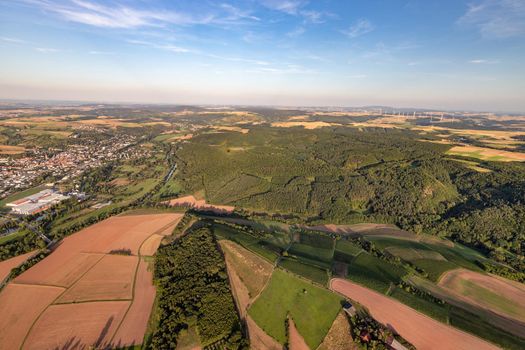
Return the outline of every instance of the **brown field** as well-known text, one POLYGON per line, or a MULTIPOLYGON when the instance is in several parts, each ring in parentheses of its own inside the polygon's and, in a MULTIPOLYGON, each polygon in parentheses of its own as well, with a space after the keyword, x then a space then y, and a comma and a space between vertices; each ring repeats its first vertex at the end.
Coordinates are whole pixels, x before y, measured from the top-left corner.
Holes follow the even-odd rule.
POLYGON ((114 255, 106 255, 61 296, 55 303, 70 303, 103 300, 132 300, 132 289, 135 272, 138 262, 138 257, 134 256, 114 255))
POLYGON ((34 266, 16 278, 13 282, 23 284, 34 284, 58 286, 65 287, 69 287, 81 276, 97 263, 104 256, 101 254, 95 254, 79 253, 64 251, 61 245, 56 251, 34 266))
POLYGON ((358 345, 353 342, 350 331, 350 325, 345 314, 342 312, 338 314, 338 315, 328 333, 322 343, 318 349, 321 350, 355 350, 359 349, 358 345))
POLYGON ((114 337, 112 342, 113 346, 117 348, 127 346, 142 344, 143 339, 155 298, 156 292, 153 282, 153 277, 152 272, 148 268, 148 263, 142 259, 139 264, 135 284, 135 291, 133 301, 129 310, 114 337))
POLYGON ((277 122, 271 123, 272 128, 273 127, 280 127, 287 128, 301 126, 306 129, 310 129, 308 130, 319 128, 331 126, 339 126, 342 124, 334 123, 330 123, 319 121, 314 122, 304 121, 289 121, 287 122, 277 122))
POLYGON ((112 185, 117 186, 121 186, 128 185, 130 182, 130 180, 126 178, 116 178, 109 183, 112 185))
POLYGON ((411 260, 425 259, 443 261, 447 260, 439 253, 435 251, 409 248, 397 247, 388 247, 384 250, 394 256, 402 258, 404 260, 413 261, 411 260))
POLYGON ((489 148, 470 146, 454 146, 446 153, 453 155, 467 156, 483 160, 496 161, 502 161, 506 162, 515 161, 525 161, 525 153, 513 152, 506 151, 489 148))
POLYGON ((292 350, 310 350, 304 339, 301 335, 296 328, 294 321, 290 318, 289 321, 289 349, 292 350))
POLYGON ((35 251, 34 251, 14 257, 0 262, 0 282, 1 282, 6 278, 7 278, 13 268, 15 268, 19 266, 35 253, 35 251))
POLYGON ((273 269, 272 264, 237 244, 231 241, 221 240, 220 243, 225 255, 226 261, 229 267, 232 267, 242 282, 247 288, 251 298, 255 298, 264 288, 271 276, 273 269))
POLYGON ((160 234, 155 234, 146 239, 140 248, 140 255, 145 256, 150 256, 154 255, 160 245, 160 244, 162 240, 165 236, 160 234))
POLYGON ((19 154, 25 152, 25 148, 24 147, 16 146, 4 145, 0 145, 0 154, 8 155, 19 154))
MULTIPOLYGON (((149 237, 176 225, 183 214, 169 213, 158 214, 135 215, 112 217, 65 238, 57 248, 46 258, 22 274, 7 286, 0 295, 0 306, 9 305, 1 308, 3 315, 2 322, 8 319, 10 325, 3 327, 8 329, 12 323, 18 329, 11 332, 15 338, 6 340, 9 344, 19 342, 28 334, 24 348, 33 349, 64 348, 64 349, 85 348, 95 344, 107 344, 119 329, 119 340, 122 344, 142 341, 147 324, 155 294, 151 276, 145 263, 137 266, 139 259, 137 255, 140 248, 149 237), (107 254, 114 249, 129 250, 132 255, 107 254), (64 286, 68 289, 54 287, 55 285, 64 286), (127 312, 128 316, 118 328, 127 312)), ((0 338, 0 349, 9 348, 3 345, 4 338, 0 338)), ((152 254, 156 245, 147 248, 152 254)))
POLYGON ((36 350, 49 349, 82 349, 91 346, 95 348, 102 348, 109 343, 111 337, 116 330, 130 304, 130 301, 109 301, 105 302, 99 302, 72 304, 56 305, 52 305, 44 311, 40 318, 36 321, 24 343, 23 349, 32 349, 36 350))
POLYGON ((282 350, 283 348, 277 341, 263 331, 251 318, 247 313, 248 308, 265 286, 271 275, 273 268, 271 264, 249 251, 235 243, 224 240, 219 242, 225 255, 226 264, 233 295, 241 317, 246 322, 251 349, 258 350, 282 350))
POLYGON ((213 129, 221 131, 232 131, 239 132, 245 134, 249 132, 249 129, 239 127, 231 126, 212 126, 213 129))
POLYGON ((236 207, 231 206, 219 205, 208 204, 204 199, 197 200, 193 195, 190 195, 170 200, 168 203, 172 206, 181 206, 195 208, 197 209, 211 211, 217 213, 232 213, 236 207))
POLYGON ((47 306, 61 294, 64 290, 63 288, 43 286, 8 284, 0 293, 0 310, 2 310, 2 315, 0 318, 0 349, 19 349, 27 333, 33 323, 47 306))
POLYGON ((446 272, 440 279, 438 285, 444 288, 457 296, 457 297, 470 303, 490 310, 501 315, 521 321, 525 321, 525 285, 523 284, 492 275, 483 274, 464 269, 457 269, 446 272))
POLYGON ((498 347, 476 337, 439 322, 429 317, 422 314, 398 301, 347 280, 339 279, 332 279, 330 283, 331 289, 365 306, 376 320, 392 328, 398 333, 420 350, 431 349, 436 349, 437 344, 439 344, 439 349, 462 350, 467 350, 474 349, 478 350, 491 349, 498 349, 498 347))

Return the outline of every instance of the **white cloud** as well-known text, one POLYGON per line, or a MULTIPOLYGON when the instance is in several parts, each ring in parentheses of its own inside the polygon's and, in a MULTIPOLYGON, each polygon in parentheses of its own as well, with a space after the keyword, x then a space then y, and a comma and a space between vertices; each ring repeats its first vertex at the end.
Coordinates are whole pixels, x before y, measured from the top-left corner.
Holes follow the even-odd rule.
POLYGON ((271 9, 289 14, 293 15, 297 15, 299 13, 299 9, 307 3, 303 0, 262 0, 262 4, 267 7, 271 9))
POLYGON ((42 53, 53 53, 61 51, 58 49, 52 48, 40 47, 36 47, 35 50, 42 53))
POLYGON ((478 59, 474 59, 469 61, 468 62, 468 63, 475 64, 496 64, 500 62, 496 60, 494 60, 478 59))
POLYGON ((341 30, 342 33, 350 38, 355 38, 368 33, 374 30, 375 28, 374 26, 369 20, 365 19, 360 19, 357 21, 351 26, 346 30, 341 30))
MULTIPOLYGON (((212 14, 196 16, 186 13, 164 10, 145 10, 122 5, 107 6, 99 3, 82 0, 72 0, 66 3, 55 3, 45 0, 23 0, 27 3, 38 6, 48 11, 58 14, 68 21, 75 22, 98 27, 109 28, 132 28, 148 26, 157 27, 167 24, 184 25, 217 23, 228 19, 226 18, 219 18, 212 14)), ((230 17, 233 7, 229 7, 230 17)))
POLYGON ((92 50, 88 52, 91 55, 114 55, 115 53, 116 52, 104 51, 92 50))
POLYGON ((457 22, 461 25, 476 28, 484 38, 498 39, 525 36, 525 1, 521 0, 481 0, 469 5, 467 11, 457 22))
POLYGON ((287 36, 293 38, 298 37, 305 33, 306 29, 304 27, 300 26, 291 31, 286 34, 287 36))
POLYGON ((20 39, 8 37, 0 37, 0 40, 5 42, 19 44, 23 44, 28 42, 25 41, 20 39))
POLYGON ((193 50, 171 44, 159 44, 157 43, 140 40, 127 40, 127 42, 132 44, 151 47, 176 53, 187 53, 194 52, 193 50))

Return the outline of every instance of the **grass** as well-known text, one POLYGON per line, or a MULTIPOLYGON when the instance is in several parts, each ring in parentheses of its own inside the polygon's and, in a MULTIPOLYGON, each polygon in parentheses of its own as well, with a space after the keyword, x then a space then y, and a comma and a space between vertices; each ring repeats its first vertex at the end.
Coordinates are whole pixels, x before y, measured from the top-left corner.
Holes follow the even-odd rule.
POLYGON ((495 327, 476 315, 460 309, 458 308, 452 308, 450 315, 450 324, 453 326, 468 332, 479 336, 485 339, 501 346, 504 348, 514 350, 525 349, 525 339, 521 339, 500 329, 495 327))
POLYGON ((225 225, 218 224, 214 224, 214 232, 217 237, 225 239, 230 240, 239 244, 245 248, 261 256, 271 262, 275 262, 278 257, 277 253, 271 250, 266 248, 264 244, 257 238, 249 234, 235 229, 225 225))
POLYGON ((292 317, 299 332, 311 349, 316 349, 328 332, 333 322, 341 308, 340 299, 337 295, 325 289, 316 286, 292 275, 280 269, 275 269, 269 284, 249 310, 249 314, 262 329, 280 343, 285 344, 287 340, 287 332, 285 328, 285 321, 288 315, 292 317))
POLYGON ((496 309, 509 315, 512 315, 519 318, 523 316, 523 308, 513 300, 508 299, 499 294, 496 293, 473 282, 468 280, 461 280, 459 293, 474 300, 477 300, 483 304, 487 304, 496 309))
POLYGON ((314 282, 324 285, 326 285, 328 281, 328 275, 326 270, 315 266, 303 263, 301 261, 289 258, 284 258, 279 261, 279 266, 289 271, 306 278, 314 282))
POLYGON ((39 186, 33 187, 20 192, 15 193, 1 200, 0 201, 0 207, 5 207, 6 204, 23 198, 34 194, 46 188, 43 184, 39 186))
POLYGON ((458 268, 458 265, 449 261, 436 260, 432 259, 417 259, 411 261, 414 265, 422 269, 428 273, 428 278, 436 283, 444 272, 458 268))
POLYGON ((333 258, 333 249, 329 249, 314 247, 309 245, 298 243, 293 243, 289 250, 289 253, 296 255, 305 257, 310 259, 317 260, 324 262, 331 262, 333 258))
POLYGON ((390 295, 393 298, 398 300, 404 304, 409 306, 414 309, 431 317, 444 323, 448 323, 449 310, 448 310, 447 306, 441 305, 436 303, 417 296, 402 289, 395 287, 390 295))
POLYGON ((15 239, 22 237, 26 235, 28 231, 26 230, 20 230, 16 232, 5 236, 1 236, 0 239, 0 245, 8 242, 15 239))
POLYGON ((363 252, 356 257, 351 264, 348 265, 347 278, 353 281, 380 292, 385 293, 389 288, 391 283, 397 284, 407 272, 402 267, 391 264, 367 253, 363 252))

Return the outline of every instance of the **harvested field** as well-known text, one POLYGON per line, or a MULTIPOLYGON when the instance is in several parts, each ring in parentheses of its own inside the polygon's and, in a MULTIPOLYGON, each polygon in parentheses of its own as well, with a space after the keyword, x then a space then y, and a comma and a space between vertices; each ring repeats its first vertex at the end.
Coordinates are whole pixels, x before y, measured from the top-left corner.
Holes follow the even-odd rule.
POLYGON ((25 148, 24 147, 5 145, 0 145, 0 154, 9 155, 20 154, 25 152, 25 148))
POLYGON ((321 350, 356 350, 360 348, 354 343, 350 333, 351 329, 345 313, 340 312, 334 322, 323 342, 318 349, 321 350))
POLYGON ((384 295, 351 282, 347 280, 339 279, 333 279, 331 282, 331 289, 367 307, 374 318, 380 322, 392 328, 419 350, 431 349, 435 349, 438 343, 440 349, 460 350, 461 349, 467 350, 474 349, 480 350, 487 349, 498 349, 498 347, 471 335, 439 322, 418 312, 399 302, 384 295))
POLYGON ((453 146, 447 153, 452 155, 456 155, 469 157, 476 158, 481 160, 496 161, 510 162, 511 161, 525 161, 525 153, 513 152, 506 151, 502 150, 498 150, 490 148, 477 147, 473 146, 453 146))
MULTIPOLYGON (((163 213, 112 217, 65 238, 51 254, 11 282, 0 296, 0 307, 3 303, 15 305, 18 309, 7 307, 3 308, 4 318, 23 331, 22 338, 29 332, 25 348, 35 349, 62 348, 87 348, 94 344, 107 344, 119 328, 118 340, 122 344, 135 344, 142 341, 154 299, 155 293, 151 275, 145 263, 140 264, 138 269, 139 257, 135 256, 140 248, 149 237, 164 237, 156 234, 176 225, 183 214, 163 213), (21 289, 23 293, 9 294, 10 289, 21 289), (55 291, 48 299, 42 291, 55 291), (127 311, 129 316, 118 328, 127 311), (36 301, 41 302, 31 309, 30 305, 36 301), (70 289, 65 290, 53 286, 62 286, 70 289), (45 309, 35 324, 36 317, 45 309), (123 254, 107 254, 112 251, 123 254)), ((148 253, 152 253, 158 247, 154 244, 145 246, 148 253)))
POLYGON ((289 121, 287 122, 277 122, 271 123, 272 128, 273 127, 281 127, 285 128, 296 127, 301 126, 309 130, 323 127, 334 126, 341 126, 341 124, 335 123, 330 123, 319 121, 314 122, 304 121, 289 121))
POLYGON ((154 234, 144 241, 144 242, 140 248, 140 255, 145 256, 150 256, 154 255, 160 245, 160 244, 162 240, 165 236, 160 234, 154 234))
POLYGON ((56 303, 70 303, 101 300, 128 300, 132 299, 132 291, 133 281, 138 261, 138 257, 134 256, 114 255, 105 255, 102 259, 85 274, 56 301, 56 303))
POLYGON ((298 331, 293 320, 291 319, 290 318, 288 322, 289 326, 289 349, 292 350, 310 350, 304 339, 298 331))
POLYGON ((106 302, 100 302, 58 305, 52 305, 45 311, 33 326, 24 344, 23 349, 33 349, 37 350, 48 349, 86 349, 92 346, 95 348, 101 348, 109 343, 111 337, 126 313, 130 303, 129 301, 110 301, 106 302))
POLYGON ((412 239, 417 239, 416 235, 410 232, 402 230, 394 225, 386 224, 362 223, 363 224, 345 225, 339 225, 331 224, 312 226, 307 226, 308 229, 332 233, 347 234, 375 235, 394 236, 399 238, 412 239))
POLYGON ((156 292, 153 282, 153 275, 149 268, 147 261, 141 260, 139 264, 135 281, 134 296, 131 306, 118 330, 114 337, 112 342, 113 346, 117 348, 127 346, 138 345, 142 344, 144 335, 146 331, 149 318, 155 298, 156 292))
POLYGON ((66 251, 60 246, 57 250, 40 262, 16 278, 13 282, 23 284, 34 284, 56 286, 69 287, 81 276, 94 266, 104 255, 100 254, 76 253, 72 251, 66 251))
POLYGON ((220 244, 225 254, 227 264, 232 267, 248 290, 251 299, 253 298, 261 292, 272 274, 273 268, 272 264, 237 244, 231 241, 221 240, 220 244))
POLYGON ((14 257, 0 262, 0 282, 1 282, 6 278, 7 278, 13 268, 15 268, 19 266, 35 253, 35 251, 34 251, 14 257))
POLYGON ((245 134, 249 132, 249 129, 239 127, 231 126, 212 126, 213 129, 221 131, 232 131, 239 132, 245 134))
POLYGON ((266 261, 251 252, 231 241, 221 240, 220 244, 226 258, 226 264, 233 295, 241 317, 246 323, 251 348, 257 350, 276 349, 282 349, 281 345, 261 329, 251 318, 247 313, 248 308, 253 300, 262 289, 270 277, 273 267, 266 261), (247 284, 251 286, 252 295, 246 285, 239 276, 239 273, 242 273, 247 284))
POLYGON ((411 261, 421 259, 445 261, 446 259, 438 252, 430 250, 416 249, 412 248, 396 247, 388 247, 384 250, 392 255, 400 258, 407 261, 411 261))
POLYGON ((2 317, 0 317, 0 349, 19 349, 27 333, 33 323, 47 306, 61 294, 64 290, 63 288, 43 286, 8 284, 0 294, 0 310, 2 310, 2 317))
POLYGON ((464 269, 457 269, 445 273, 441 278, 438 285, 444 288, 455 295, 459 298, 470 303, 490 310, 501 315, 525 322, 525 285, 496 276, 483 274, 464 269))
POLYGON ((231 206, 217 205, 208 204, 205 200, 198 200, 192 195, 182 197, 178 198, 168 201, 169 205, 174 206, 180 206, 194 208, 201 210, 211 211, 217 213, 232 213, 236 207, 231 206))

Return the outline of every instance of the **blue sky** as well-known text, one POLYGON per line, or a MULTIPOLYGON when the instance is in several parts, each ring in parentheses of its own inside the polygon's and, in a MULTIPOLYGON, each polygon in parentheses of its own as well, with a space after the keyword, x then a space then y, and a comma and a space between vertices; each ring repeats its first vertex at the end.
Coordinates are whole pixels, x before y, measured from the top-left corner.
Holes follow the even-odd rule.
POLYGON ((110 1, 86 0, 32 0, 0 1, 0 98, 60 99, 173 103, 358 106, 374 104, 456 109, 507 111, 525 111, 525 0, 340 0, 324 0, 168 1, 132 0, 110 1))

